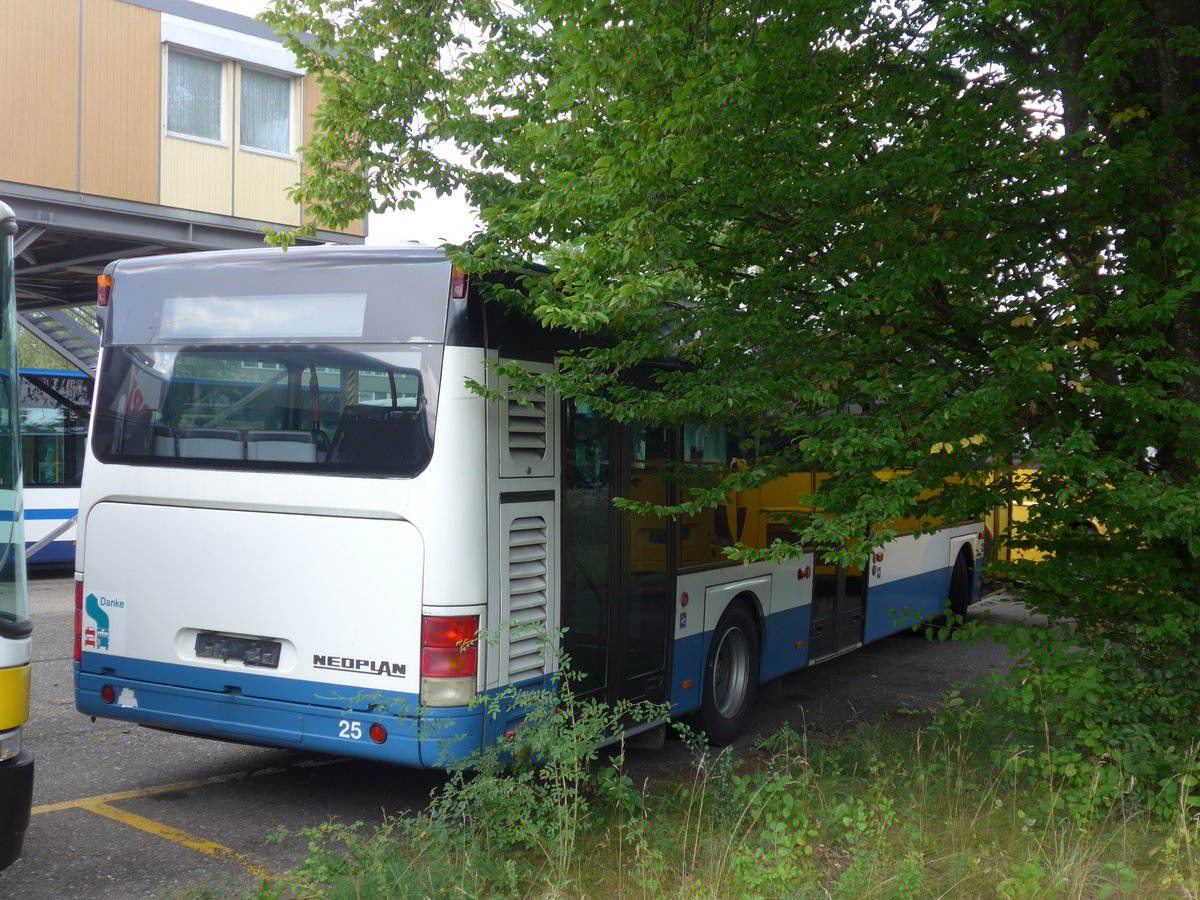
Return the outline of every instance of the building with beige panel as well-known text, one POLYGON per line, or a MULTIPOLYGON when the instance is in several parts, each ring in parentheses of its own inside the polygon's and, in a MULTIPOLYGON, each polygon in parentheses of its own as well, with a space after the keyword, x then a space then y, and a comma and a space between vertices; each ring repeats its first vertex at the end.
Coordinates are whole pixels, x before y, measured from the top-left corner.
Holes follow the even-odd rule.
MULTIPOLYGON (((0 0, 0 32, 6 44, 0 63, 0 197, 16 210, 19 222, 18 307, 27 313, 90 302, 96 274, 113 258, 188 249, 222 249, 261 245, 264 229, 301 225, 305 213, 287 194, 303 172, 302 144, 310 137, 311 113, 318 101, 316 80, 302 76, 289 52, 269 29, 252 19, 184 0, 0 0)), ((366 229, 361 225, 348 230, 318 232, 320 242, 359 243, 366 229)))

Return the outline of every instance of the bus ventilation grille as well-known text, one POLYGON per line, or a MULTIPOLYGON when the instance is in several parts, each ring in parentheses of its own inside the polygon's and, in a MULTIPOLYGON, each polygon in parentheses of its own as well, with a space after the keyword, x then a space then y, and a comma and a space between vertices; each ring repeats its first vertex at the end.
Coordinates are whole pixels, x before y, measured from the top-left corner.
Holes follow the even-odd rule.
POLYGON ((512 459, 519 464, 532 465, 541 462, 547 454, 547 401, 545 391, 534 393, 522 393, 509 397, 507 414, 508 447, 512 459))
POLYGON ((508 563, 508 607, 505 620, 511 627, 508 660, 508 676, 513 682, 545 674, 545 635, 547 615, 548 555, 546 519, 541 516, 524 516, 513 520, 509 532, 508 563))

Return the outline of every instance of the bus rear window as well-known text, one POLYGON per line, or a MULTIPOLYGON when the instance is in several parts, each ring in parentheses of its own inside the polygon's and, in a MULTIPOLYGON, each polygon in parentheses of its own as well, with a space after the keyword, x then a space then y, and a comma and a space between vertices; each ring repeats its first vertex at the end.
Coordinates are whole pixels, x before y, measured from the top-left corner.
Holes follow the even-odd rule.
POLYGON ((229 344, 293 344, 297 342, 378 343, 444 342, 451 266, 443 259, 418 257, 406 262, 395 259, 307 253, 300 251, 195 255, 191 258, 165 257, 121 262, 113 275, 114 285, 104 333, 104 345, 229 344))
POLYGON ((278 341, 309 339, 315 334, 333 340, 361 339, 364 335, 367 294, 319 294, 203 297, 169 297, 164 299, 156 337, 162 341, 239 340, 278 341))
POLYGON ((431 457, 441 348, 436 345, 413 345, 376 350, 322 345, 304 347, 203 345, 175 347, 161 344, 152 346, 114 346, 108 351, 100 381, 93 432, 93 450, 102 461, 152 465, 412 477, 423 469, 431 457))

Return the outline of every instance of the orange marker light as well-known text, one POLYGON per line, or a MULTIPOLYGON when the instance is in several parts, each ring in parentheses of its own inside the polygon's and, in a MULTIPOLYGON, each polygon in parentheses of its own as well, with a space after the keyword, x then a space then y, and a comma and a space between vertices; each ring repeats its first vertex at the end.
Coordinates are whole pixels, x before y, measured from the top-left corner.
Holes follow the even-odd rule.
POLYGON ((451 287, 450 294, 451 298, 457 300, 464 299, 467 295, 468 279, 466 273, 456 266, 452 268, 451 279, 451 287))

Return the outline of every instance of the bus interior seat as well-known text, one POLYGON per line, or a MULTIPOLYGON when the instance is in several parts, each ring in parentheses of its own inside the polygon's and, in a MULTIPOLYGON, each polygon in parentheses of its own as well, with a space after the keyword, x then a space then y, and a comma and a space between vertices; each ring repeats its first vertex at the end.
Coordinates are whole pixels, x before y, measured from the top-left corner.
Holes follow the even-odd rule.
POLYGON ((418 410, 359 404, 346 407, 333 438, 327 462, 355 467, 370 467, 383 458, 398 456, 402 459, 424 462, 428 457, 429 450, 423 417, 418 410))
POLYGON ((293 430, 283 431, 261 430, 250 430, 246 436, 246 459, 251 460, 281 462, 292 462, 313 463, 317 462, 317 449, 312 432, 293 430))
POLYGON ((244 446, 241 434, 237 429, 209 428, 181 428, 178 435, 178 452, 180 457, 191 458, 222 459, 244 459, 244 446))
POLYGON ((119 444, 123 452, 133 455, 148 455, 152 453, 153 425, 153 410, 147 409, 141 409, 136 414, 128 415, 119 419, 121 431, 120 430, 119 444))
POLYGON ((164 424, 154 424, 152 428, 152 436, 151 447, 152 455, 159 457, 177 457, 176 436, 170 427, 164 424))
POLYGON ((284 406, 275 406, 268 414, 264 425, 265 429, 278 431, 298 430, 309 425, 312 420, 312 408, 307 408, 284 406))

